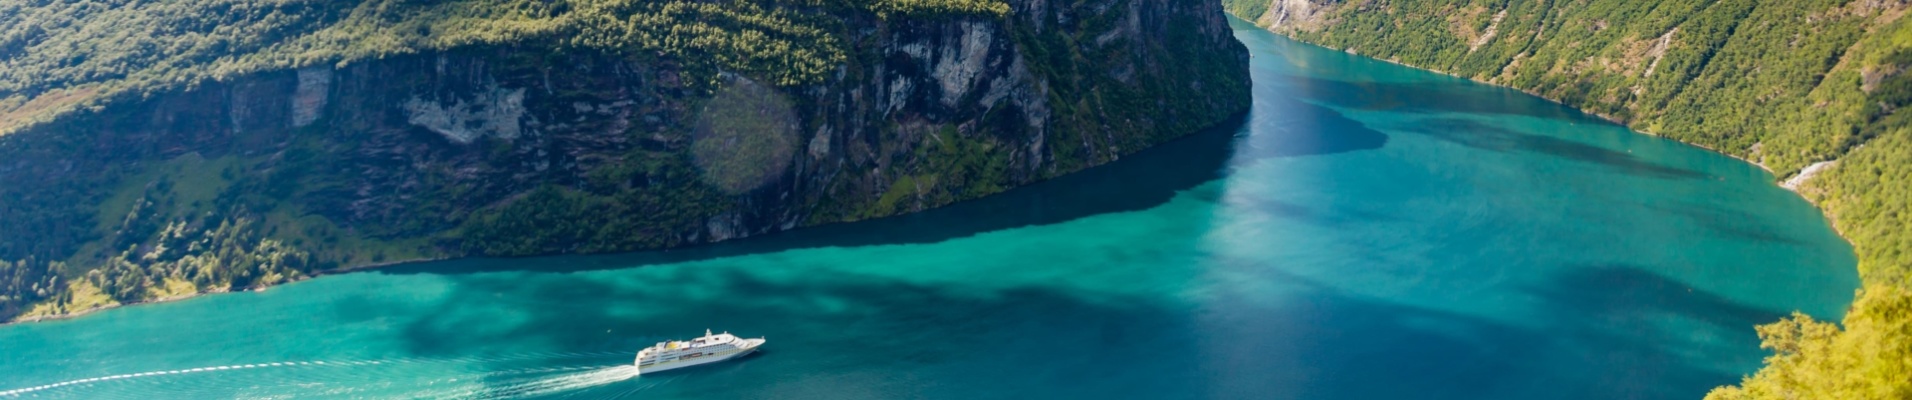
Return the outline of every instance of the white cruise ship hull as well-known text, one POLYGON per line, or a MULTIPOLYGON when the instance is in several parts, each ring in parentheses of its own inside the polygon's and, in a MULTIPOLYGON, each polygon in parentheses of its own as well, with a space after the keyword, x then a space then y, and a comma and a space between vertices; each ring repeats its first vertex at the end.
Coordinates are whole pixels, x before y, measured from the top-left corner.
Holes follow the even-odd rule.
POLYGON ((764 339, 740 339, 740 343, 737 348, 716 352, 712 352, 681 356, 665 360, 659 360, 649 365, 643 365, 641 358, 638 366, 640 374, 658 372, 713 363, 734 359, 753 353, 760 346, 764 343, 764 339))

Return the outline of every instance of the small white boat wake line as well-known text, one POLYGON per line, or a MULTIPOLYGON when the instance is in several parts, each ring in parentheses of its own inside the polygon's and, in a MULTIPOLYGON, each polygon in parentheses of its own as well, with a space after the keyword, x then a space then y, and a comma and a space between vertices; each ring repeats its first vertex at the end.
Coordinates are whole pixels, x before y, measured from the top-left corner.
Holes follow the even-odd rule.
POLYGON ((32 387, 0 391, 0 397, 11 396, 17 396, 30 393, 75 385, 156 376, 200 373, 235 370, 303 365, 324 365, 324 362, 277 362, 273 363, 236 365, 147 372, 125 374, 73 380, 32 387))
MULTIPOLYGON (((295 367, 306 368, 348 368, 355 369, 384 366, 481 363, 523 360, 544 360, 574 358, 599 358, 630 354, 623 352, 575 352, 571 353, 531 353, 506 356, 380 360, 306 361, 241 364, 133 373, 77 379, 41 385, 0 391, 0 399, 13 398, 50 390, 79 387, 110 382, 150 378, 201 375, 216 373, 295 367)), ((607 384, 636 377, 638 373, 637 367, 629 364, 609 366, 598 364, 585 366, 542 368, 495 371, 479 374, 487 376, 530 375, 563 372, 572 372, 567 374, 489 388, 473 388, 435 395, 419 393, 409 397, 474 398, 505 398, 537 396, 607 384)))

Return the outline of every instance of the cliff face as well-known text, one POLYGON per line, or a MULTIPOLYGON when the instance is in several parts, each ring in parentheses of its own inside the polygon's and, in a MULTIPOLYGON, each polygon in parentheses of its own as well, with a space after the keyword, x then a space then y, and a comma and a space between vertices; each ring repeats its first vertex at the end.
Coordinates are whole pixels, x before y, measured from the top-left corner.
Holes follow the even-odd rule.
POLYGON ((1315 31, 1323 28, 1327 15, 1326 11, 1336 8, 1340 0, 1268 0, 1266 1, 1236 1, 1228 2, 1232 12, 1259 25, 1272 29, 1288 31, 1315 31))
POLYGON ((1584 2, 1399 0, 1224 0, 1229 12, 1303 41, 1528 91, 1653 133, 1740 157, 1788 178, 1784 184, 1822 207, 1858 251, 1864 288, 1840 326, 1801 315, 1757 328, 1766 348, 1776 351, 1765 368, 1739 386, 1720 387, 1708 399, 1912 398, 1912 382, 1902 378, 1912 371, 1912 250, 1912 116, 1899 111, 1912 104, 1912 46, 1912 23, 1903 18, 1909 4, 1899 0, 1764 0, 1584 2))
POLYGON ((0 138, 0 226, 0 314, 49 317, 115 304, 277 283, 328 270, 423 258, 640 250, 712 242, 807 226, 907 213, 984 195, 1109 161, 1216 123, 1248 107, 1246 52, 1234 42, 1218 3, 1182 0, 1055 2, 1013 1, 1007 14, 914 16, 851 13, 835 33, 849 57, 817 83, 787 84, 771 76, 714 68, 705 60, 649 53, 535 45, 485 45, 256 74, 110 103, 0 138))

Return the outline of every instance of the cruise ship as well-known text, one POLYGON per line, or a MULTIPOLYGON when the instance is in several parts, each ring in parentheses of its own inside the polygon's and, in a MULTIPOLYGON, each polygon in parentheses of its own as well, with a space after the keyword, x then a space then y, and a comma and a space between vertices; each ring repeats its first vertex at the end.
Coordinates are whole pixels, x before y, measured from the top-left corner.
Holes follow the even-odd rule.
POLYGON ((765 338, 745 339, 728 333, 712 334, 708 329, 703 337, 687 341, 675 341, 661 342, 638 352, 635 362, 639 370, 639 374, 662 371, 723 361, 740 357, 753 352, 765 342, 765 338))

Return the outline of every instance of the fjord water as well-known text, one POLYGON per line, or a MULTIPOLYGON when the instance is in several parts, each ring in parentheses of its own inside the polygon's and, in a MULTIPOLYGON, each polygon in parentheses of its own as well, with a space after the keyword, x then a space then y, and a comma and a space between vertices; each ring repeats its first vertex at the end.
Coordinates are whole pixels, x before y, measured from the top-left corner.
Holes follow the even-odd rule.
POLYGON ((1772 175, 1728 157, 1639 134, 1527 95, 1292 42, 1235 20, 1236 34, 1252 51, 1255 109, 1239 121, 1079 174, 918 215, 809 229, 709 246, 654 253, 436 262, 320 278, 256 293, 229 294, 107 311, 72 320, 0 327, 0 398, 433 398, 861 398, 1693 399, 1756 369, 1762 355, 1752 328, 1795 310, 1836 319, 1857 285, 1850 249, 1806 202, 1771 184, 1772 175), (735 362, 637 377, 626 366, 637 349, 658 341, 699 335, 707 328, 769 338, 764 352, 735 362))

